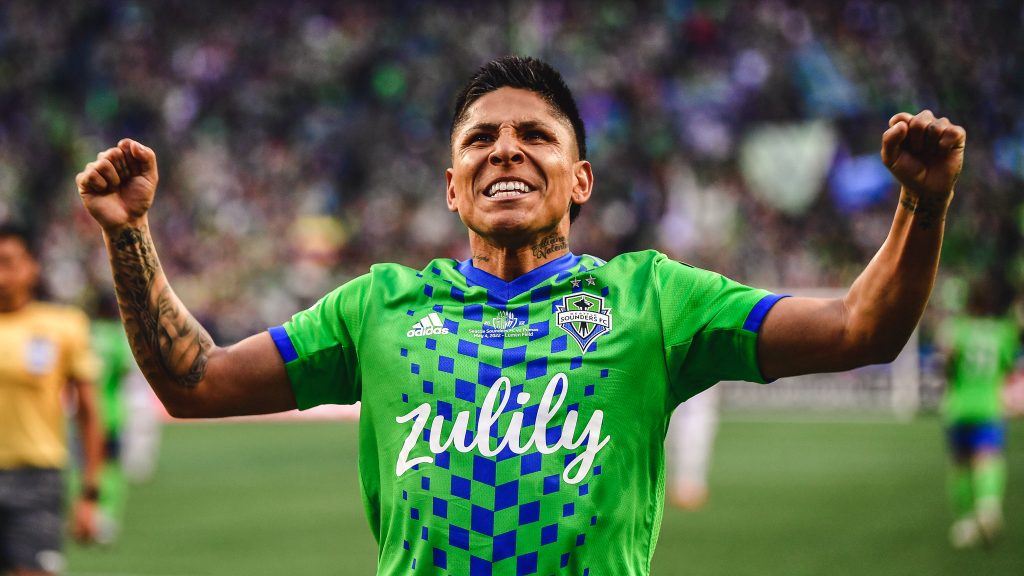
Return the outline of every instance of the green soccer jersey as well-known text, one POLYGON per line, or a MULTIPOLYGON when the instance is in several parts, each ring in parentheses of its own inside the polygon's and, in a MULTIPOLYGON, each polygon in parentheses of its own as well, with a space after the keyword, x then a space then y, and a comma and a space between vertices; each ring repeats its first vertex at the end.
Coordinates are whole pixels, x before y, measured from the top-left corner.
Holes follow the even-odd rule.
POLYGON ((379 547, 379 574, 526 575, 647 575, 661 521, 664 491, 663 443, 670 414, 680 402, 723 379, 763 381, 756 359, 756 340, 761 321, 778 297, 648 251, 622 255, 607 263, 595 257, 568 254, 508 283, 473 267, 471 261, 435 260, 420 271, 389 264, 372 266, 371 272, 340 287, 284 325, 270 330, 282 356, 300 409, 322 404, 361 402, 359 467, 364 504, 379 547))
POLYGON ((109 435, 119 435, 125 419, 125 404, 122 398, 122 384, 125 377, 131 370, 134 364, 132 353, 121 320, 95 319, 91 324, 93 346, 100 361, 101 369, 97 383, 101 400, 101 412, 104 424, 104 434, 109 435))
POLYGON ((964 317, 950 319, 940 330, 940 342, 950 353, 949 380, 943 404, 943 410, 946 420, 951 423, 974 423, 998 421, 1002 419, 1003 410, 1001 390, 1012 367, 1019 348, 1019 335, 1015 323, 1008 319, 972 317, 964 317))

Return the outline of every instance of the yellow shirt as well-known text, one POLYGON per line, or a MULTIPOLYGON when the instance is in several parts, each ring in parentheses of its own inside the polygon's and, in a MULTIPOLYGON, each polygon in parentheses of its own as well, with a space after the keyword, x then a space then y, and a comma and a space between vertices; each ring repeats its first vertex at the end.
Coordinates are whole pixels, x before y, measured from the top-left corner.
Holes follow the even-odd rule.
POLYGON ((33 302, 14 312, 0 314, 0 470, 27 467, 62 468, 67 462, 66 436, 64 423, 63 392, 69 379, 93 380, 97 366, 89 345, 89 321, 84 313, 74 308, 38 302, 33 302))

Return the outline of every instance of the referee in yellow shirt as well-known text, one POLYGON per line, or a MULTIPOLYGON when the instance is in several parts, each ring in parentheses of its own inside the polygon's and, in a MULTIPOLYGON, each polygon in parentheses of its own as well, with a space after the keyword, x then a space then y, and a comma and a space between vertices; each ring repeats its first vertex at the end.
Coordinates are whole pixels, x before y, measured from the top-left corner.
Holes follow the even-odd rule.
POLYGON ((95 510, 102 453, 102 439, 93 384, 95 364, 89 345, 88 320, 84 313, 74 308, 35 301, 34 291, 39 277, 39 266, 32 252, 28 235, 19 227, 0 224, 0 574, 23 576, 54 574, 62 571, 63 509, 64 493, 62 471, 68 463, 64 408, 66 399, 77 405, 76 419, 82 444, 84 461, 79 501, 74 505, 71 528, 77 540, 92 541, 96 532, 95 510))

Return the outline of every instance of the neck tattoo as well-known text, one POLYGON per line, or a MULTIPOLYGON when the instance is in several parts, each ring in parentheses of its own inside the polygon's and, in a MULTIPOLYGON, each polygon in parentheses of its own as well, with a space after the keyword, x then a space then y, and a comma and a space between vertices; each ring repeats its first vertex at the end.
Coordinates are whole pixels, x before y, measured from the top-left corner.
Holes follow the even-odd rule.
POLYGON ((540 259, 546 259, 549 255, 568 248, 567 242, 565 237, 556 232, 543 238, 536 244, 532 247, 533 257, 540 259))

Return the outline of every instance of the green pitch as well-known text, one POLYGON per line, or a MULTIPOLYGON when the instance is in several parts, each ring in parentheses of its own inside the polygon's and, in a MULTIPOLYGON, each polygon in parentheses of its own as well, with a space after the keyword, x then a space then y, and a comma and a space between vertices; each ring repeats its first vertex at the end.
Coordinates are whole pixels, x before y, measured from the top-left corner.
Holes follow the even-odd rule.
MULTIPOLYGON (((945 495, 945 459, 939 423, 933 418, 902 424, 882 420, 832 423, 772 421, 727 417, 719 432, 711 482, 711 500, 705 509, 694 514, 667 510, 652 571, 655 576, 895 575, 1024 575, 1024 424, 1012 423, 1008 440, 1009 484, 1004 538, 993 550, 952 551, 946 542, 949 517, 945 495)), ((153 482, 130 490, 123 538, 113 548, 70 548, 68 576, 169 576, 372 575, 377 555, 357 491, 355 423, 190 423, 167 426, 159 469, 153 482)))

